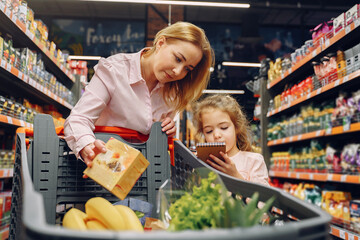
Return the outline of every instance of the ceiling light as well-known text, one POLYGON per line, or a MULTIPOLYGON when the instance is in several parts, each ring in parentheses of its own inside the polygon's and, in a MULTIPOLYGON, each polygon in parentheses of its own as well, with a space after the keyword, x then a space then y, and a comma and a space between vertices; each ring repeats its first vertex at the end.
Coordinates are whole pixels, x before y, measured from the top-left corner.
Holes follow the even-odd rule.
POLYGON ((87 56, 73 55, 69 55, 68 59, 71 60, 100 60, 101 56, 87 56))
POLYGON ((79 0, 82 1, 86 1, 91 2, 89 1, 103 2, 107 2, 128 3, 137 3, 152 4, 156 4, 177 5, 196 6, 213 7, 219 7, 240 8, 249 8, 251 4, 237 3, 232 3, 212 2, 192 1, 178 1, 174 0, 170 1, 160 0, 79 0))
POLYGON ((239 62, 222 62, 222 65, 225 66, 243 67, 260 67, 261 65, 261 63, 255 63, 239 62))
POLYGON ((222 90, 210 89, 207 89, 203 90, 203 93, 218 94, 244 94, 244 90, 222 90))

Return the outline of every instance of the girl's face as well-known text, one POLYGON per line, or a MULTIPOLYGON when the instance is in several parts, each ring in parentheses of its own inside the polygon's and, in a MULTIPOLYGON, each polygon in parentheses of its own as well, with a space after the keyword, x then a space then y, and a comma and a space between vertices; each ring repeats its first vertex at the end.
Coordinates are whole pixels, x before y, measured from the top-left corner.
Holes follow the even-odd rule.
POLYGON ((207 109, 202 112, 201 116, 201 120, 203 124, 203 133, 205 137, 205 142, 226 142, 226 152, 230 157, 235 155, 239 150, 236 145, 236 134, 235 127, 228 114, 225 112, 218 109, 214 109, 210 108, 212 109, 207 109))
POLYGON ((201 49, 197 46, 189 42, 177 40, 174 40, 170 42, 163 37, 158 40, 156 45, 156 49, 155 56, 153 63, 153 68, 154 74, 156 78, 159 82, 164 83, 180 80, 184 78, 187 74, 195 68, 202 58, 202 53, 201 49))

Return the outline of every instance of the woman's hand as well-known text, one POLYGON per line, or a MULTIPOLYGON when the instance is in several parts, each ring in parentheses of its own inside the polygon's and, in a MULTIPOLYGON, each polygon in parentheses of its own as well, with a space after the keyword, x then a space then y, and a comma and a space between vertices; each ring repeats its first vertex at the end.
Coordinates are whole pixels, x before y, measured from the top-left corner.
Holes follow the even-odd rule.
POLYGON ((161 126, 162 127, 162 131, 166 133, 169 137, 173 137, 174 136, 176 132, 176 128, 175 123, 171 118, 167 117, 166 117, 162 123, 161 126))
POLYGON ((228 156, 227 154, 220 151, 220 154, 224 160, 220 159, 212 154, 208 155, 210 156, 210 159, 207 159, 206 163, 207 163, 214 168, 217 169, 217 170, 239 179, 244 180, 244 179, 241 175, 237 170, 235 165, 232 161, 228 156))
POLYGON ((88 167, 92 167, 92 162, 96 155, 100 153, 106 153, 107 149, 106 150, 105 143, 101 140, 97 139, 92 143, 91 143, 86 146, 80 151, 80 155, 88 167))

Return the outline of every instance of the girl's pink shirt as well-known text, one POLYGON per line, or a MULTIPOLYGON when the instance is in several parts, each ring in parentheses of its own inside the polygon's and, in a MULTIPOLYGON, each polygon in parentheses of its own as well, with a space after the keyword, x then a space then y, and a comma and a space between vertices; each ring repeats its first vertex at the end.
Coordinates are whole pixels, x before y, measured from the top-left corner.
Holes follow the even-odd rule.
POLYGON ((159 83, 150 93, 145 81, 141 75, 140 59, 142 51, 129 54, 117 54, 104 59, 100 59, 98 64, 94 67, 95 73, 82 96, 71 112, 64 125, 65 140, 78 158, 80 150, 87 145, 95 141, 95 137, 93 131, 95 126, 116 126, 135 130, 143 134, 149 134, 152 124, 157 121, 161 121, 168 117, 173 118, 175 113, 164 101, 161 92, 163 85, 159 83))
POLYGON ((242 151, 240 151, 235 155, 229 158, 234 162, 234 163, 238 171, 246 181, 248 181, 266 185, 270 187, 269 182, 268 171, 263 157, 261 154, 257 153, 242 151))

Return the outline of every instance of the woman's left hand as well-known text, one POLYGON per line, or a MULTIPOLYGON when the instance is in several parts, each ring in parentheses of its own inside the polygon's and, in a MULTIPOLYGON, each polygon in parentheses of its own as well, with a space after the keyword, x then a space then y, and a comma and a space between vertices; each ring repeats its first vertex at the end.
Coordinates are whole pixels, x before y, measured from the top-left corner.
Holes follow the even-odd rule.
POLYGON ((210 159, 206 159, 208 160, 206 162, 211 166, 219 171, 220 171, 234 177, 244 180, 244 179, 241 175, 237 170, 235 165, 232 161, 228 156, 227 154, 220 151, 220 155, 221 155, 223 159, 220 159, 212 154, 210 154, 210 159))
POLYGON ((162 131, 166 133, 169 137, 173 137, 174 136, 176 132, 176 128, 175 123, 171 118, 167 117, 166 117, 162 123, 161 126, 162 127, 162 131))

